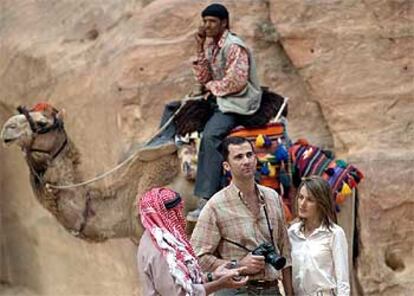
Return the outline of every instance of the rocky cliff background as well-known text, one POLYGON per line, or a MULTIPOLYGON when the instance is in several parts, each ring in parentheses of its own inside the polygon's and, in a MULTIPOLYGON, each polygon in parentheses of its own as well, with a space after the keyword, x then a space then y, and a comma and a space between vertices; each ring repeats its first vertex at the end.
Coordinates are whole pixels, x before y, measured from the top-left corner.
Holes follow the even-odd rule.
MULTIPOLYGON (((362 251, 358 261, 358 277, 361 295, 414 295, 414 271, 414 151, 414 1, 407 0, 230 0, 222 2, 230 9, 231 29, 242 36, 254 51, 262 84, 290 98, 289 133, 293 139, 304 137, 316 145, 334 149, 337 155, 355 164, 367 177, 360 187, 360 215, 362 251)), ((125 146, 135 139, 144 140, 155 131, 164 103, 181 97, 189 91, 194 81, 190 69, 193 50, 193 34, 200 21, 199 12, 211 1, 179 0, 66 0, 62 1, 28 0, 1 0, 0 5, 0 125, 8 118, 19 104, 31 105, 39 101, 47 101, 66 110, 66 128, 83 154, 83 169, 87 178, 114 166, 125 146)), ((29 186, 28 171, 20 151, 0 147, 0 295, 140 295, 135 259, 136 246, 129 240, 110 241, 102 244, 90 244, 70 236, 36 201, 29 186)))

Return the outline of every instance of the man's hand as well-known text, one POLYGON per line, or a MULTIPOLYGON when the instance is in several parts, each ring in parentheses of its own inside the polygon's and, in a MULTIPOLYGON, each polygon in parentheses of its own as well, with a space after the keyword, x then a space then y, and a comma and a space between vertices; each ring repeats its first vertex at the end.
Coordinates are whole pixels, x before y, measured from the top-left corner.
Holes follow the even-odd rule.
POLYGON ((200 53, 204 51, 204 45, 206 38, 206 34, 204 26, 200 26, 198 29, 197 33, 195 35, 196 45, 196 49, 198 53, 200 53))
POLYGON ((240 260, 239 264, 243 267, 246 267, 246 269, 242 271, 242 274, 247 275, 253 275, 258 273, 263 270, 264 270, 265 266, 265 257, 263 256, 259 256, 253 255, 249 252, 244 258, 240 260))
POLYGON ((216 268, 212 274, 214 280, 220 279, 221 277, 225 276, 231 271, 237 271, 240 275, 240 272, 242 272, 246 270, 246 267, 233 268, 229 268, 229 263, 224 263, 216 268))
POLYGON ((220 266, 215 270, 213 274, 214 280, 217 280, 221 288, 224 288, 237 289, 245 285, 249 279, 248 276, 244 277, 241 277, 240 274, 246 270, 246 267, 242 267, 234 269, 227 269, 225 264, 220 266))
POLYGON ((211 93, 212 92, 208 91, 204 94, 203 98, 204 100, 208 100, 208 99, 211 94, 211 93))
POLYGON ((213 275, 214 280, 216 280, 222 277, 227 274, 227 272, 231 269, 227 268, 228 263, 226 263, 221 265, 214 270, 213 275))

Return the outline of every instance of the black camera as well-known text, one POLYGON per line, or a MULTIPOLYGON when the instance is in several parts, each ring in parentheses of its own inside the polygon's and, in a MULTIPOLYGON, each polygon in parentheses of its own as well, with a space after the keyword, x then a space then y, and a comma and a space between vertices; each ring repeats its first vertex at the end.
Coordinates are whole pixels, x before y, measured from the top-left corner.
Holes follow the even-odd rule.
POLYGON ((261 244, 255 249, 252 252, 253 255, 264 256, 265 258, 265 262, 271 264, 276 270, 280 270, 281 269, 285 266, 286 262, 286 260, 283 256, 279 256, 279 255, 272 244, 267 242, 261 244))

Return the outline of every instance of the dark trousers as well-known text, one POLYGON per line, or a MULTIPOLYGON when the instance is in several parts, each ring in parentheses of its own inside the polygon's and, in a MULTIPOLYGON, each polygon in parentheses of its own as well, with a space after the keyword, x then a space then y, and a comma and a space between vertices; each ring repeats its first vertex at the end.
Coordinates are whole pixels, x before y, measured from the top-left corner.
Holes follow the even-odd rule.
POLYGON ((196 196, 209 199, 214 194, 223 186, 223 177, 222 165, 223 159, 219 149, 222 141, 234 127, 238 126, 237 117, 235 114, 226 114, 221 112, 216 106, 213 114, 207 122, 204 128, 198 155, 198 162, 196 180, 194 192, 196 196))
POLYGON ((253 287, 246 286, 239 289, 224 289, 219 291, 214 294, 217 296, 281 296, 281 294, 278 287, 269 288, 265 289, 256 289, 253 287))
MULTIPOLYGON (((164 126, 168 120, 172 117, 176 110, 180 107, 181 103, 182 102, 176 101, 172 101, 174 102, 167 103, 164 108, 163 114, 161 118, 160 124, 160 128, 164 126)), ((166 140, 173 140, 175 136, 176 132, 176 128, 174 123, 172 120, 171 123, 167 126, 165 128, 158 137, 162 137, 166 140)), ((154 140, 158 138, 156 136, 156 138, 154 140)))
MULTIPOLYGON (((220 111, 216 103, 212 100, 211 103, 214 107, 214 112, 207 122, 203 130, 203 134, 198 155, 198 162, 194 193, 198 197, 208 199, 222 187, 223 183, 222 164, 223 160, 219 148, 222 141, 235 126, 239 125, 236 114, 226 114, 220 111)), ((150 144, 174 139, 176 129, 173 120, 166 127, 150 144)), ((174 113, 181 102, 170 102, 165 107, 160 126, 163 126, 174 113)))

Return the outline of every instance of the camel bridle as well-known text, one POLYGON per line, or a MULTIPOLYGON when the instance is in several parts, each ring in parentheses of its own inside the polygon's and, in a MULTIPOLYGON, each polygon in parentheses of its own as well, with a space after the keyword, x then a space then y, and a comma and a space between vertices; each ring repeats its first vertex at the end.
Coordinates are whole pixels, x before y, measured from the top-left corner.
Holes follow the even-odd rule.
POLYGON ((51 130, 58 129, 63 129, 64 125, 63 121, 61 119, 57 118, 55 113, 54 112, 52 113, 53 119, 53 124, 49 126, 43 126, 35 122, 30 114, 29 110, 24 106, 23 107, 22 105, 17 107, 17 111, 21 114, 24 115, 28 122, 33 133, 38 134, 44 134, 50 132, 51 130))
POLYGON ((61 153, 68 143, 68 139, 66 134, 64 130, 64 125, 62 120, 58 118, 54 112, 52 113, 53 119, 53 123, 50 125, 43 125, 36 123, 32 116, 30 115, 30 111, 24 106, 20 106, 16 109, 20 114, 24 115, 29 124, 32 131, 35 136, 33 137, 29 146, 26 150, 29 168, 37 180, 40 184, 44 184, 43 178, 44 170, 40 170, 35 168, 34 162, 31 153, 36 152, 47 154, 50 156, 50 160, 52 161, 61 153), (44 135, 54 130, 60 130, 64 132, 65 137, 62 143, 56 151, 50 151, 38 148, 33 147, 35 143, 36 139, 36 135, 44 135))

